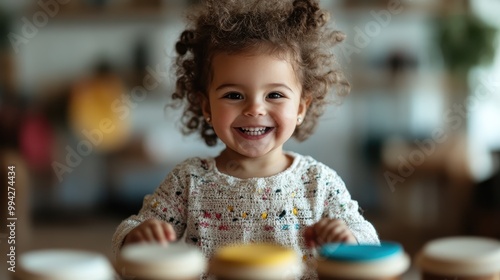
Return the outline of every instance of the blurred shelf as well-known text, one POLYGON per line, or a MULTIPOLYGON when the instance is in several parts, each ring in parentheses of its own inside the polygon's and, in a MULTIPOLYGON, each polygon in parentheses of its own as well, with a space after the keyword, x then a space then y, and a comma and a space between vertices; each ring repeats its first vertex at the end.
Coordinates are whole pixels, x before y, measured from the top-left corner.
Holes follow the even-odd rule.
POLYGON ((343 8, 348 11, 359 11, 374 10, 372 11, 388 10, 392 9, 397 10, 401 9, 401 13, 416 12, 421 12, 433 14, 437 16, 440 16, 452 14, 461 14, 470 12, 470 7, 467 0, 449 0, 427 1, 422 0, 418 1, 408 0, 404 1, 382 0, 367 1, 365 0, 351 0, 349 1, 344 1, 343 8))
MULTIPOLYGON (((82 2, 77 2, 50 8, 52 12, 49 15, 48 11, 37 5, 32 6, 25 15, 29 20, 34 21, 34 19, 40 12, 44 13, 49 18, 48 21, 52 24, 107 24, 120 24, 132 22, 133 23, 140 22, 149 23, 164 22, 177 17, 186 6, 182 1, 175 2, 169 1, 153 1, 154 4, 141 3, 141 4, 134 2, 126 4, 111 4, 98 6, 96 5, 83 4, 82 2)), ((37 21, 41 21, 39 15, 37 21)))

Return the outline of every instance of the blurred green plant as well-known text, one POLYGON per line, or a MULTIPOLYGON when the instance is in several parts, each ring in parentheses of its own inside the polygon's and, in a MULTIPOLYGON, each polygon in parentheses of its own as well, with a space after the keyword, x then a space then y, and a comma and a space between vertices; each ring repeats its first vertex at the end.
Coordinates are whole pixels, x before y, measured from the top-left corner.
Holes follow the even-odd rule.
POLYGON ((466 74, 472 67, 484 64, 491 63, 495 54, 495 42, 497 31, 496 29, 483 23, 480 19, 471 15, 453 15, 441 20, 438 26, 438 37, 439 43, 446 66, 450 71, 456 74, 466 74))

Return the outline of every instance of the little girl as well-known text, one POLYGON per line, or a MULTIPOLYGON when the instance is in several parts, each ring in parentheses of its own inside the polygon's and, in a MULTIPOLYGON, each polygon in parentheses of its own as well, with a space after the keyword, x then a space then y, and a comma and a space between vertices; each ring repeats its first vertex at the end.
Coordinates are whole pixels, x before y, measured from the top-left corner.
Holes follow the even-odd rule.
POLYGON ((182 122, 186 133, 198 132, 209 146, 215 146, 220 139, 226 147, 216 158, 190 158, 176 166, 153 194, 145 197, 143 206, 139 213, 123 221, 113 237, 114 251, 118 252, 123 245, 136 242, 157 242, 165 244, 179 239, 198 246, 208 259, 218 247, 234 243, 271 242, 293 248, 302 256, 307 268, 302 279, 318 279, 311 264, 312 247, 328 242, 379 243, 375 228, 360 215, 357 202, 352 200, 343 182, 336 172, 310 157, 283 150, 283 145, 291 136, 303 141, 312 133, 327 101, 332 86, 336 85, 337 94, 347 94, 349 86, 335 66, 332 47, 344 39, 343 33, 327 29, 328 14, 313 0, 256 0, 252 1, 230 0, 207 1, 190 16, 191 26, 182 33, 175 47, 178 54, 176 90, 173 96, 174 102, 184 106, 182 122))

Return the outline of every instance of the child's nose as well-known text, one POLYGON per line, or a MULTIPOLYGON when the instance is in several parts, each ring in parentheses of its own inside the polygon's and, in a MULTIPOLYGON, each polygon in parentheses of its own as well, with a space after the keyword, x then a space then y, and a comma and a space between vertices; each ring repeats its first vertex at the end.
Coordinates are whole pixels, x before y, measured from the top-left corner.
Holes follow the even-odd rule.
POLYGON ((245 106, 243 114, 246 116, 248 116, 253 117, 266 115, 266 111, 265 104, 262 102, 258 100, 249 100, 245 106))

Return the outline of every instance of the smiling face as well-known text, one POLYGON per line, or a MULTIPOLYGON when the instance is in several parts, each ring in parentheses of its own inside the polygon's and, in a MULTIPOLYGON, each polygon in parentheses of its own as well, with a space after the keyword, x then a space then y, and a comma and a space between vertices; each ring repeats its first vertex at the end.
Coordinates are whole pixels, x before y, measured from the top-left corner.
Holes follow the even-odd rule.
POLYGON ((255 158, 267 155, 282 156, 282 146, 292 135, 299 122, 298 117, 303 119, 306 112, 307 102, 301 99, 302 88, 292 65, 288 62, 273 55, 251 54, 235 54, 219 53, 214 56, 212 62, 212 78, 208 87, 208 98, 203 105, 205 116, 210 116, 213 128, 220 140, 226 144, 226 151, 236 156, 255 158))

